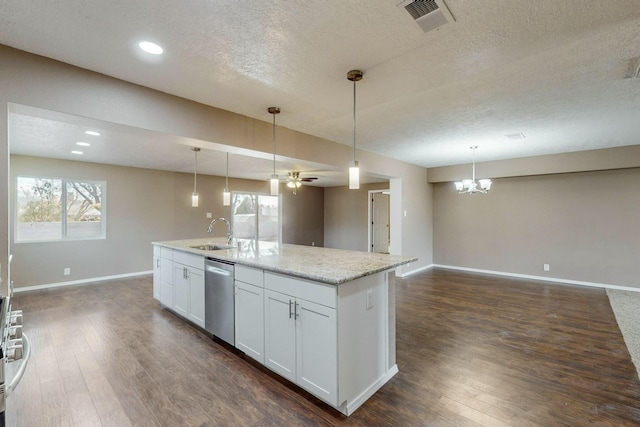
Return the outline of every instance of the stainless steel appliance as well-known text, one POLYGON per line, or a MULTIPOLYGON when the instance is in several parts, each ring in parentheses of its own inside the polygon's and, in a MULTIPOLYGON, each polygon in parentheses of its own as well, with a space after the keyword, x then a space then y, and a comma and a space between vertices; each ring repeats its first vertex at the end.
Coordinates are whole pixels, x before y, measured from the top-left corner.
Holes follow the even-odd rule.
POLYGON ((212 258, 208 258, 205 262, 205 330, 217 337, 232 345, 235 345, 235 321, 234 317, 235 313, 234 306, 235 295, 234 288, 234 264, 227 261, 212 258))
POLYGON ((28 337, 22 333, 22 313, 20 310, 12 311, 9 297, 0 297, 0 331, 1 335, 0 350, 0 427, 5 427, 5 413, 7 402, 7 397, 16 386, 22 377, 30 354, 28 337), (21 362, 17 364, 11 363, 19 360, 21 362))

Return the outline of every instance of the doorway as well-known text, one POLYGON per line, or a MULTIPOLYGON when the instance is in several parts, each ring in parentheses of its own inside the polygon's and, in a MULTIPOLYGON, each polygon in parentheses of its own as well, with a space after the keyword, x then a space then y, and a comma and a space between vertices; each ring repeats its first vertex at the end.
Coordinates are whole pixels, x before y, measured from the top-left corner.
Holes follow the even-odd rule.
POLYGON ((369 191, 369 252, 389 254, 390 250, 390 192, 388 188, 384 190, 375 190, 369 191))

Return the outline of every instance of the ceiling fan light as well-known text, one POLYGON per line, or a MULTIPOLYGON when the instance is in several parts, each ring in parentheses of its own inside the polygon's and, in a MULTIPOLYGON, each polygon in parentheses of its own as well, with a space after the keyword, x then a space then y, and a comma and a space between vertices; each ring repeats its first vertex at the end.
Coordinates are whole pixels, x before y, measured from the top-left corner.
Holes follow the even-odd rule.
POLYGON ((295 188, 296 184, 295 185, 294 181, 288 181, 290 182, 286 182, 288 183, 286 184, 288 188, 295 188))
POLYGON ((349 172, 349 189, 359 189, 360 187, 359 176, 359 169, 357 160, 350 163, 349 172))

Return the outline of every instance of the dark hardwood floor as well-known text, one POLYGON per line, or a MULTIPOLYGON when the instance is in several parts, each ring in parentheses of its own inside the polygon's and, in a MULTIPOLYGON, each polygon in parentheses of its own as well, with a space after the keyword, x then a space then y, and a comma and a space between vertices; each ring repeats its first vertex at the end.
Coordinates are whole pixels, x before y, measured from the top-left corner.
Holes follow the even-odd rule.
POLYGON ((299 425, 408 426, 619 426, 640 424, 640 383, 603 290, 438 270, 432 270, 397 282, 397 358, 400 372, 349 418, 344 416, 244 358, 240 353, 210 338, 160 307, 153 297, 150 277, 16 294, 13 306, 24 310, 25 330, 32 340, 32 357, 23 379, 8 401, 8 426, 130 426, 295 426, 299 425))

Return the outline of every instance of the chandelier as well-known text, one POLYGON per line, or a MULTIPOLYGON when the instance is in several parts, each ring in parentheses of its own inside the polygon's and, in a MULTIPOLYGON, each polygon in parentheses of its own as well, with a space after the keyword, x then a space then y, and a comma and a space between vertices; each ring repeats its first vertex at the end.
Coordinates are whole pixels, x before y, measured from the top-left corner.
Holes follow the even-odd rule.
POLYGON ((475 167, 475 150, 479 147, 475 146, 469 147, 472 151, 472 179, 466 179, 459 182, 455 182, 455 187, 459 194, 472 194, 479 193, 484 194, 488 193, 491 187, 492 183, 491 179, 480 179, 476 184, 475 167), (480 187, 478 189, 478 182, 480 187))

